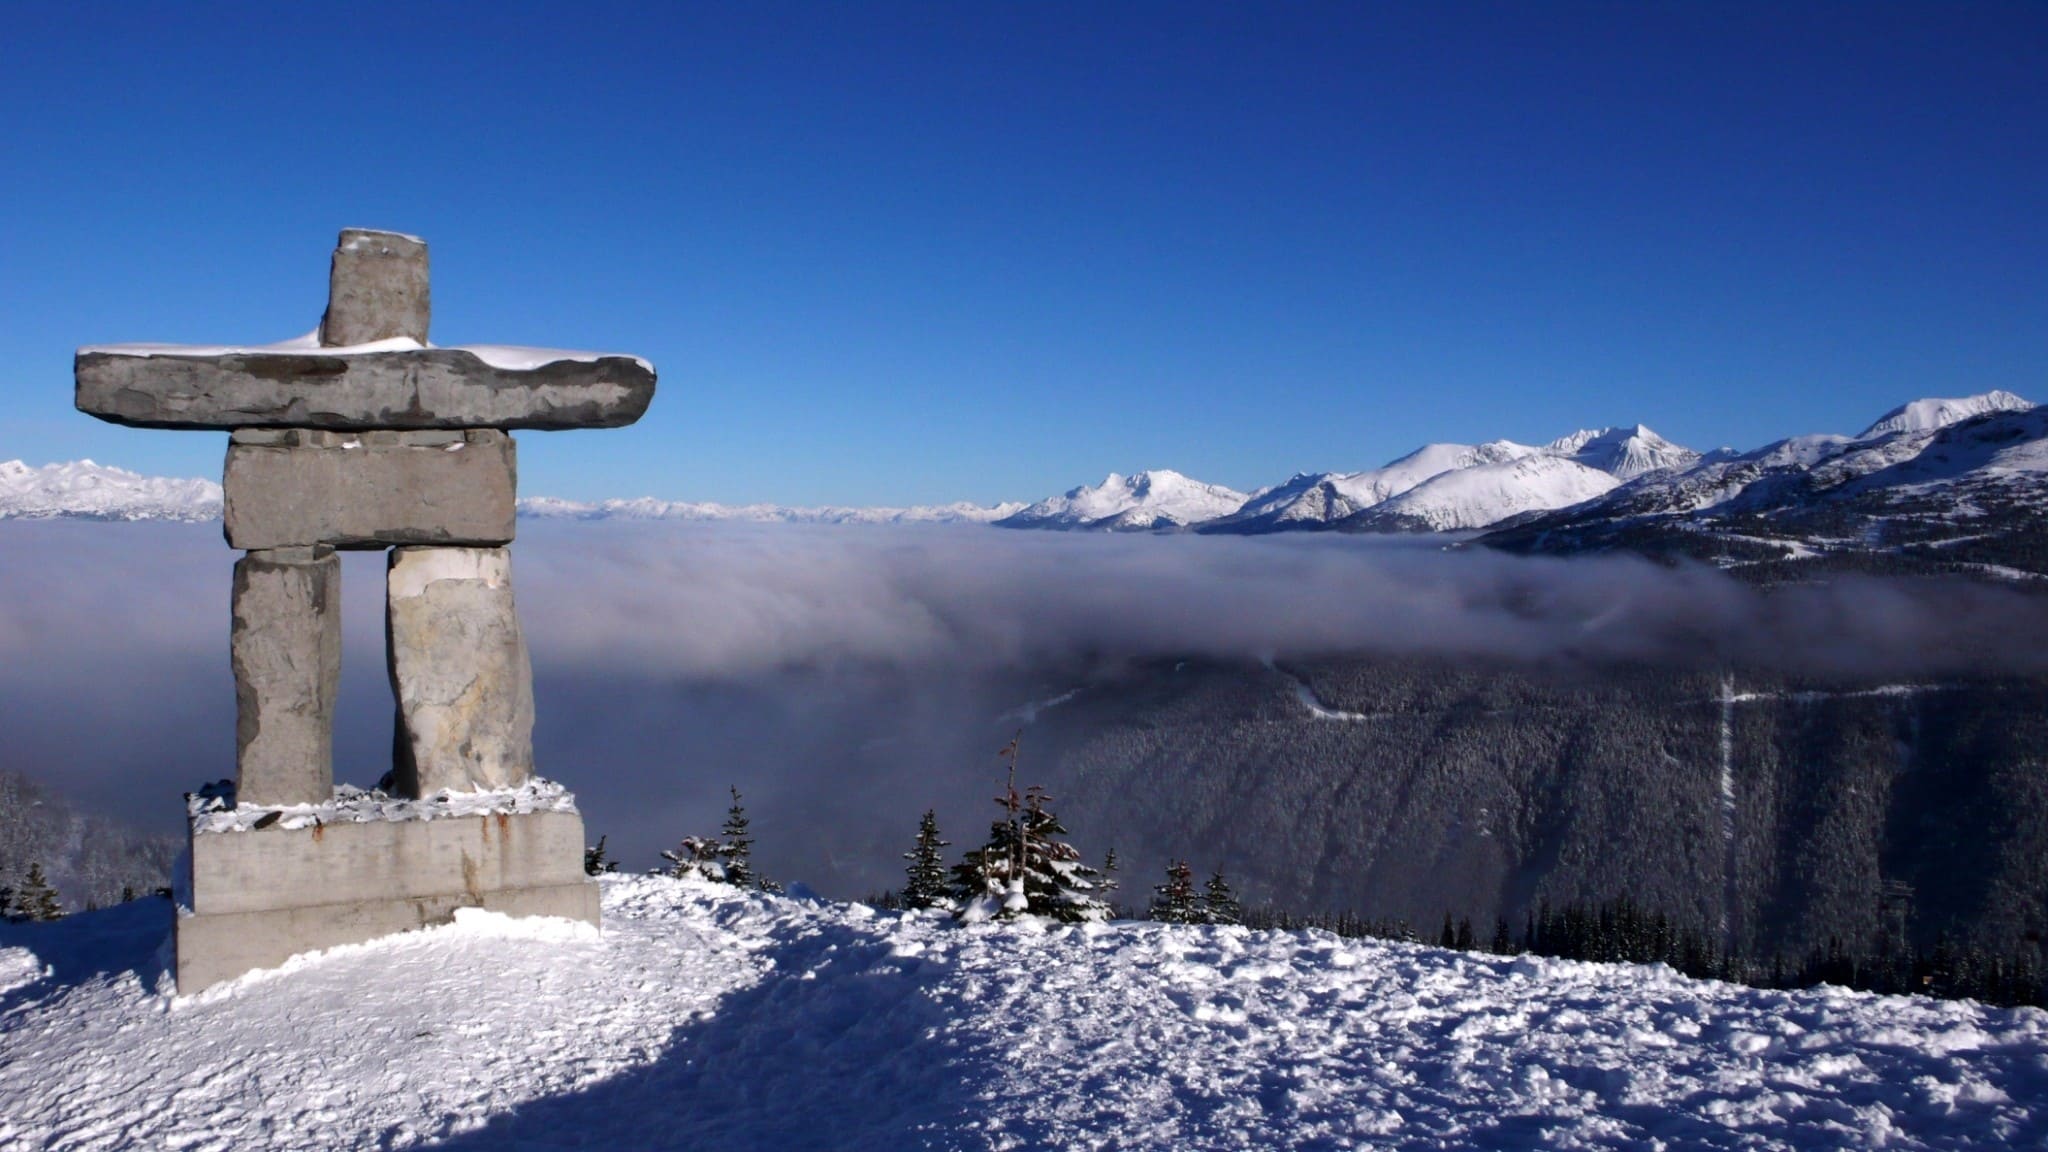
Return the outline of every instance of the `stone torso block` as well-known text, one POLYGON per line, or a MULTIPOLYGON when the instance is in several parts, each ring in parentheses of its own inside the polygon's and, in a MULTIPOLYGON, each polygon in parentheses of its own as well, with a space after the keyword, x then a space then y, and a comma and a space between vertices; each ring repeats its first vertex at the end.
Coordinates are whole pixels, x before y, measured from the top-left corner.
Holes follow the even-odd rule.
POLYGON ((516 447, 509 434, 483 428, 466 432, 395 432, 340 433, 305 430, 240 430, 232 436, 225 467, 225 530, 230 546, 246 550, 320 544, 349 550, 407 544, 495 546, 511 542, 515 529, 516 447))
POLYGON ((421 798, 440 790, 508 789, 524 784, 533 772, 533 698, 529 657, 515 613, 508 552, 504 549, 404 547, 392 551, 387 574, 387 641, 392 683, 398 699, 397 784, 400 793, 421 798))

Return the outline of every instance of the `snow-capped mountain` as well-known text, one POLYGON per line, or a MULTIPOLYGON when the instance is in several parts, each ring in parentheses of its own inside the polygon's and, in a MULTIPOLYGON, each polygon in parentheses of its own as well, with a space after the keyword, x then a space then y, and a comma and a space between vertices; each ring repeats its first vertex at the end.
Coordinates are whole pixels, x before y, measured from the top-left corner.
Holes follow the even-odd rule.
POLYGON ((1140 471, 1128 476, 1111 472, 1100 485, 1075 487, 1061 496, 1045 499, 998 521, 1002 527, 1129 531, 1184 526, 1212 520, 1236 510, 1246 502, 1247 494, 1218 485, 1203 483, 1171 470, 1140 471))
POLYGON ((2021 411, 2034 407, 2031 403, 2008 391, 1996 390, 1963 398, 1925 398, 1907 403, 1887 413, 1858 436, 1858 440, 1870 440, 1895 432, 1922 432, 1933 431, 1967 419, 2000 411, 2021 411))
POLYGON ((1729 564, 1850 553, 1880 553, 1943 566, 2040 571, 2047 567, 2037 554, 2048 533, 2041 512, 2048 509, 2048 413, 2005 391, 1970 397, 1913 401, 1889 412, 1858 437, 1824 434, 1790 437, 1751 452, 1704 457, 1688 468, 1646 474, 1593 501, 1554 512, 1523 515, 1498 527, 1483 542, 1512 550, 1561 552, 1623 548, 1695 556, 1729 564))
POLYGON ((1551 443, 1543 449, 1544 453, 1567 457, 1584 466, 1607 474, 1624 482, 1650 472, 1687 467, 1700 458, 1700 453, 1666 440, 1639 423, 1631 427, 1580 431, 1551 443))
POLYGON ((19 460, 0 461, 0 519, 70 517, 87 519, 205 521, 221 515, 222 489, 218 483, 201 479, 175 479, 146 476, 86 460, 32 467, 19 460))
POLYGON ((1355 531, 1456 531, 1482 528, 1527 511, 1563 508, 1603 495, 1620 483, 1614 476, 1561 455, 1537 454, 1445 472, 1338 523, 1340 529, 1355 531))
POLYGON ((938 505, 902 507, 789 507, 771 504, 729 505, 705 502, 669 501, 645 498, 579 502, 547 497, 520 499, 517 508, 521 517, 538 519, 676 521, 815 524, 991 523, 1016 513, 1026 507, 1021 501, 982 506, 964 502, 938 505))
POLYGON ((1476 445, 1433 443, 1378 469, 1352 473, 1301 474, 1257 496, 1232 514, 1198 525, 1200 531, 1239 534, 1335 528, 1348 531, 1444 531, 1478 529, 1533 510, 1552 510, 1599 496, 1621 482, 1661 470, 1685 467, 1701 458, 1698 452, 1669 442, 1642 425, 1580 431, 1538 447, 1501 439, 1476 445))

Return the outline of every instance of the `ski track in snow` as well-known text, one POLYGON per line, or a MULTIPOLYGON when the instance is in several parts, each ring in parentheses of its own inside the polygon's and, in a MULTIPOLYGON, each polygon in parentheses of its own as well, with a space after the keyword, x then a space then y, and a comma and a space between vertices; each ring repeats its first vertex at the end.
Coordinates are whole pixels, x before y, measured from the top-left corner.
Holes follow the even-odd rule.
POLYGON ((1718 925, 1723 951, 1733 951, 1732 912, 1738 906, 1739 892, 1737 868, 1736 825, 1737 814, 1733 772, 1733 713, 1736 700, 1733 676, 1723 676, 1719 731, 1719 786, 1724 862, 1724 897, 1718 925))
POLYGON ((1155 925, 956 927, 929 914, 896 914, 646 877, 605 879, 605 930, 467 912, 456 925, 333 951, 184 1000, 159 992, 168 905, 153 900, 0 933, 0 970, 30 980, 0 997, 0 1146, 9 1149, 556 1149, 956 1149, 1966 1147, 2037 1146, 2048 1134, 2048 1013, 1824 989, 1786 994, 1684 979, 1661 967, 1497 958, 1311 933, 1155 925))
POLYGON ((1378 715, 1330 708, 1319 696, 1306 680, 1292 672, 1279 667, 1271 661, 1267 661, 1265 666, 1291 681, 1296 699, 1314 719, 1348 723, 1361 723, 1381 719, 1378 715))

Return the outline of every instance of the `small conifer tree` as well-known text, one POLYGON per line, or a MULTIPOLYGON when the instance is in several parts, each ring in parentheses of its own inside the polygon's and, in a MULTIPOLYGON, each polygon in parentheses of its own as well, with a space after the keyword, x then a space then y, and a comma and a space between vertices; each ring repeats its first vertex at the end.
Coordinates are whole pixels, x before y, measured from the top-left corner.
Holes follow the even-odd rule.
POLYGON ((967 853, 963 861, 952 870, 953 890, 963 920, 1010 919, 1027 913, 1071 922, 1107 919, 1109 908, 1096 894, 1096 871, 1084 864, 1078 850, 1061 838, 1069 834, 1049 807, 1051 798, 1038 786, 1020 794, 1015 785, 1019 738, 1015 738, 998 754, 1009 762, 1008 784, 1003 795, 996 798, 1006 816, 992 824, 988 843, 967 853))
POLYGON ((1202 911, 1205 923, 1233 925, 1241 922, 1241 908, 1221 869, 1217 868, 1207 883, 1202 903, 1202 911))
POLYGON ((753 887, 756 879, 751 862, 753 839, 749 831, 749 821, 741 802, 741 796, 734 785, 730 787, 732 802, 722 830, 722 841, 719 851, 720 858, 724 865, 726 882, 742 888, 753 887))
POLYGON ((914 849, 903 857, 911 863, 906 870, 906 883, 900 897, 905 907, 916 909, 950 906, 947 871, 944 864, 942 850, 951 844, 941 839, 936 822, 935 810, 928 810, 922 817, 914 849))
POLYGON ((608 856, 605 849, 606 837, 601 835, 596 845, 587 848, 584 860, 584 868, 587 875, 593 876, 617 872, 617 863, 608 856))
POLYGON ((48 883, 40 862, 32 862, 25 881, 16 898, 22 918, 35 921, 54 921, 62 918, 64 914, 57 892, 48 883))
POLYGON ((1167 883, 1154 887, 1156 895, 1151 908, 1151 918, 1159 922, 1189 924, 1203 922, 1203 912, 1192 876, 1192 869, 1186 861, 1176 860, 1169 865, 1167 883))
POLYGON ((1026 794, 1022 823, 1024 858, 1024 890, 1031 912, 1065 922, 1098 921, 1108 919, 1108 906, 1096 893, 1097 870, 1085 864, 1078 850, 1062 838, 1070 834, 1048 806, 1052 798, 1035 785, 1026 794))
POLYGON ((721 858, 721 845, 714 839, 702 837, 685 837, 675 851, 662 851, 661 855, 670 865, 666 872, 668 876, 680 879, 695 879, 717 883, 726 883, 726 870, 721 858))

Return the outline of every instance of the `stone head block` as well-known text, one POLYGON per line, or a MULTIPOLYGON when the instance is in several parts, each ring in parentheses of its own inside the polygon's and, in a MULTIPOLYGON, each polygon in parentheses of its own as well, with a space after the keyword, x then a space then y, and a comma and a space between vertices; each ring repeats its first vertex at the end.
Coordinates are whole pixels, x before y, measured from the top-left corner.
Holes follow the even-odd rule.
POLYGON ((402 337, 426 343, 430 317, 429 263, 427 245, 422 239, 398 233, 360 229, 343 229, 332 257, 328 306, 320 327, 320 343, 329 346, 355 345, 402 337))
POLYGON ((340 433, 311 430, 254 430, 235 433, 226 456, 224 528, 230 546, 247 550, 318 544, 349 550, 412 544, 495 546, 511 542, 515 533, 516 446, 511 436, 497 430, 340 433))

